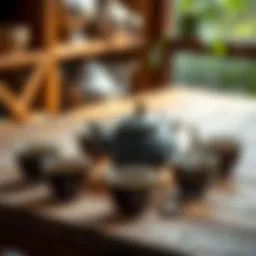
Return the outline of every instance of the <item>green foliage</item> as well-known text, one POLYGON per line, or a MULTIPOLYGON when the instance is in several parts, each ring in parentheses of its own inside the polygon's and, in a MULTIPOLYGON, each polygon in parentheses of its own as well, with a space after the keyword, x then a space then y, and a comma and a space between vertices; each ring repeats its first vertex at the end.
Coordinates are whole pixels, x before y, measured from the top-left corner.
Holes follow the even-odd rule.
POLYGON ((227 48, 223 40, 217 39, 213 41, 209 44, 209 48, 210 48, 212 53, 217 56, 223 56, 227 55, 228 51, 227 53, 227 48))
POLYGON ((251 95, 256 96, 256 64, 252 65, 252 66, 249 73, 250 73, 250 78, 249 91, 251 95))
MULTIPOLYGON (((214 55, 223 57, 228 53, 225 44, 224 38, 249 39, 256 35, 255 29, 256 25, 256 19, 254 14, 256 9, 256 0, 176 0, 176 4, 178 16, 178 21, 186 19, 183 17, 194 17, 196 20, 196 29, 190 29, 186 27, 179 31, 183 37, 191 37, 190 31, 201 31, 198 33, 203 33, 203 38, 211 51, 214 55)), ((161 62, 166 51, 166 44, 164 42, 167 38, 163 38, 158 41, 152 49, 149 59, 149 67, 153 69, 157 68, 161 62)), ((188 24, 184 26, 191 26, 192 22, 178 22, 179 25, 188 24)))
POLYGON ((223 0, 219 1, 220 5, 221 3, 225 9, 231 12, 236 13, 242 12, 245 11, 246 7, 246 5, 248 1, 244 0, 223 0))
POLYGON ((197 15, 199 20, 206 22, 213 21, 217 21, 220 19, 226 19, 239 14, 247 10, 250 5, 251 1, 252 0, 177 0, 177 10, 180 15, 185 15, 188 13, 193 13, 197 15))
POLYGON ((167 45, 168 45, 170 40, 168 37, 163 37, 165 38, 160 38, 153 46, 148 57, 148 65, 149 69, 153 70, 157 69, 160 64, 163 60, 165 56, 163 55, 166 53, 167 45))
POLYGON ((176 0, 178 7, 178 18, 181 18, 191 13, 197 17, 200 29, 200 33, 204 31, 208 32, 202 36, 214 56, 198 61, 200 55, 192 56, 183 56, 183 61, 180 62, 176 72, 179 81, 191 84, 207 84, 214 88, 218 88, 222 90, 245 92, 250 94, 256 96, 256 62, 252 62, 244 59, 225 58, 228 52, 224 39, 246 40, 250 40, 256 37, 256 20, 255 16, 256 8, 256 0, 195 0, 191 1, 187 0, 176 0))

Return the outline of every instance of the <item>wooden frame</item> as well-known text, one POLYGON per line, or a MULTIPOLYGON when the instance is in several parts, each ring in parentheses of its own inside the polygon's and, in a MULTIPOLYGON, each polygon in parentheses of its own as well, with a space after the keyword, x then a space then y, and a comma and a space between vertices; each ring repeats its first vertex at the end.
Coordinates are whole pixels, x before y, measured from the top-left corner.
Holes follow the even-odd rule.
MULTIPOLYGON (((17 69, 26 66, 36 66, 39 62, 46 66, 38 69, 32 73, 33 75, 25 86, 26 90, 20 97, 15 96, 10 92, 8 84, 1 84, 0 90, 0 99, 9 110, 16 120, 24 120, 28 118, 33 111, 30 107, 29 103, 33 101, 42 79, 46 79, 45 88, 45 94, 44 99, 46 111, 54 114, 59 113, 61 102, 61 90, 59 68, 59 62, 63 60, 72 59, 77 57, 81 58, 110 54, 135 53, 141 51, 141 56, 143 68, 138 75, 143 82, 137 84, 150 84, 150 79, 144 79, 148 76, 148 72, 144 67, 146 60, 148 45, 147 37, 150 27, 147 23, 153 18, 149 15, 151 8, 151 2, 146 0, 138 0, 133 2, 136 8, 143 16, 145 20, 145 25, 146 29, 141 37, 137 38, 133 36, 124 35, 117 38, 113 38, 110 43, 103 40, 90 40, 92 41, 76 44, 59 44, 57 36, 58 28, 58 21, 57 17, 59 11, 58 0, 40 0, 40 6, 42 9, 42 15, 43 41, 41 50, 27 52, 16 54, 8 54, 0 56, 0 70, 7 69, 17 69), (43 77, 40 75, 44 73, 43 77)), ((139 90, 146 86, 139 86, 135 84, 139 90)))
POLYGON ((46 73, 47 75, 46 71, 47 63, 43 62, 40 62, 31 73, 31 75, 28 80, 24 87, 25 88, 22 94, 18 97, 11 92, 8 88, 8 84, 6 84, 0 81, 0 100, 2 100, 10 111, 13 113, 14 117, 18 120, 22 120, 26 118, 28 114, 29 108, 40 87, 43 78, 46 73))

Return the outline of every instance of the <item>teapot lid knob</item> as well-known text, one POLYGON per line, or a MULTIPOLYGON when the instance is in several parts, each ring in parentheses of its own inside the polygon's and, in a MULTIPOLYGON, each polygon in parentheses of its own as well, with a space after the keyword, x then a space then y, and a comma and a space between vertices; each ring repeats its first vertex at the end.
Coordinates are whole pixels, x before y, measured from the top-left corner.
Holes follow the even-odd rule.
POLYGON ((147 108, 144 102, 138 101, 140 102, 136 102, 135 105, 135 113, 138 114, 144 114, 145 113, 147 108))

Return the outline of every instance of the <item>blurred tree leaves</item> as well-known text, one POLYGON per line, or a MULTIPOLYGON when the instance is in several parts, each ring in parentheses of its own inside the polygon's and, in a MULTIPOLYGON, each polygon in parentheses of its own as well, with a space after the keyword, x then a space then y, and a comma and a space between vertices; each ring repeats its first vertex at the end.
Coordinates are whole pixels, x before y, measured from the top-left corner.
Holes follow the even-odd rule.
POLYGON ((177 0, 177 5, 178 19, 185 15, 191 13, 195 14, 199 21, 199 26, 201 30, 206 32, 206 36, 201 36, 214 56, 209 56, 209 61, 204 61, 199 66, 198 61, 199 55, 192 56, 192 61, 188 61, 189 56, 183 56, 183 62, 179 64, 179 72, 183 71, 181 80, 186 78, 188 83, 192 83, 196 80, 197 85, 201 83, 213 86, 217 84, 224 90, 236 90, 243 91, 252 95, 256 96, 256 62, 252 61, 224 57, 228 54, 227 48, 225 44, 225 40, 246 41, 249 43, 256 39, 256 0, 177 0), (216 71, 213 65, 215 62, 222 67, 216 71), (183 73, 191 71, 190 74, 184 75, 183 73), (216 77, 220 76, 219 81, 216 77), (194 68, 193 72, 190 70, 194 68), (195 73, 197 77, 195 80, 195 73), (187 63, 189 63, 187 68, 187 63))
POLYGON ((246 10, 246 6, 248 6, 248 1, 244 0, 219 0, 220 4, 222 4, 225 9, 231 12, 236 13, 242 12, 246 10))
POLYGON ((148 63, 149 69, 154 70, 158 68, 162 62, 165 56, 166 52, 167 48, 168 50, 168 45, 170 40, 169 37, 164 37, 162 38, 161 38, 157 41, 155 43, 152 47, 152 48, 148 57, 148 63))
POLYGON ((213 21, 217 21, 220 19, 230 19, 230 17, 234 17, 246 11, 249 11, 252 4, 252 0, 177 0, 177 10, 181 16, 188 13, 192 13, 197 14, 198 18, 199 19, 205 22, 213 21))
POLYGON ((214 55, 221 57, 226 56, 228 52, 228 50, 224 41, 220 39, 216 39, 212 41, 211 41, 209 45, 209 48, 214 55))

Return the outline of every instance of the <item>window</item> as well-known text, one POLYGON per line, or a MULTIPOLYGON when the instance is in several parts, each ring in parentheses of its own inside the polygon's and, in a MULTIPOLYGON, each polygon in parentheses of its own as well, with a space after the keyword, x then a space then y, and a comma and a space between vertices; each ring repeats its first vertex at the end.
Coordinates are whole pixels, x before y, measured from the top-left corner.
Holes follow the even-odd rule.
MULTIPOLYGON (((256 18, 254 14, 256 13, 256 0, 173 0, 174 8, 172 7, 174 12, 175 26, 172 32, 177 36, 200 39, 202 41, 213 45, 218 39, 222 41, 224 46, 230 43, 245 46, 250 45, 256 48, 256 18)), ((243 57, 235 57, 223 55, 222 56, 206 55, 206 54, 181 51, 174 55, 174 69, 173 74, 174 82, 190 84, 192 86, 211 88, 236 92, 256 95, 256 61, 249 60, 243 57)))
MULTIPOLYGON (((200 37, 204 39, 210 39, 218 37, 226 40, 248 42, 252 42, 256 40, 256 19, 255 15, 256 7, 256 0, 174 0, 174 8, 176 25, 190 26, 186 22, 181 23, 189 16, 190 18, 190 25, 192 20, 195 27, 196 25, 195 31, 198 35, 200 37)), ((182 29, 181 26, 176 30, 182 29)))

